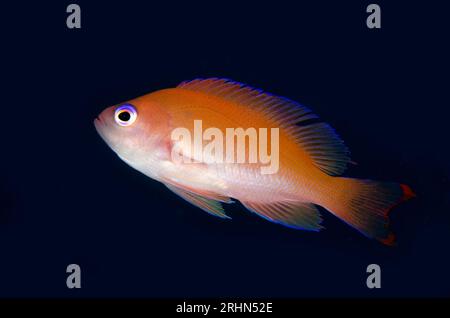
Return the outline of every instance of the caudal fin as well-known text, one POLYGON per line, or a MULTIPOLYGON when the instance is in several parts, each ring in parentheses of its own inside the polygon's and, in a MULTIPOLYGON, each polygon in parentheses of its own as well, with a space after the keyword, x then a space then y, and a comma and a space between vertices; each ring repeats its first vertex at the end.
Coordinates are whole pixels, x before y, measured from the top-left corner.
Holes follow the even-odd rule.
POLYGON ((330 199, 329 203, 325 207, 331 211, 331 212, 368 237, 376 239, 387 245, 394 245, 395 241, 395 237, 389 228, 389 219, 388 215, 391 209, 398 204, 415 196, 414 192, 407 185, 395 183, 378 182, 369 180, 362 180, 347 178, 334 178, 334 187, 330 194, 335 194, 330 199))

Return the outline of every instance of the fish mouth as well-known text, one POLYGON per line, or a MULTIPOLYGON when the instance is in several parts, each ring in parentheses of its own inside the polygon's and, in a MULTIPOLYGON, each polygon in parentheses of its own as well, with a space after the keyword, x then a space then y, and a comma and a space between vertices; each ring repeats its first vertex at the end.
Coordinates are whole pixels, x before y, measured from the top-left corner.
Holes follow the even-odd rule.
POLYGON ((103 132, 105 127, 106 127, 106 123, 102 120, 101 116, 97 116, 94 120, 94 125, 97 132, 103 140, 106 140, 103 132))
POLYGON ((94 125, 97 129, 97 130, 101 127, 102 127, 106 126, 106 122, 102 119, 101 115, 98 115, 94 120, 94 125))
POLYGON ((93 122, 95 127, 97 131, 98 133, 99 131, 99 129, 102 123, 100 119, 98 118, 100 117, 96 117, 94 120, 94 122, 93 122))

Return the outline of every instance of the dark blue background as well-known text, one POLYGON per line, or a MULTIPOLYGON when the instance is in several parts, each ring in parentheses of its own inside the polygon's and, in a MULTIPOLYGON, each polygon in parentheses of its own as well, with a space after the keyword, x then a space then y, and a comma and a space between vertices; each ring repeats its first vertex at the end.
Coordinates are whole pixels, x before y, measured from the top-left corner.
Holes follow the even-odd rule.
POLYGON ((435 3, 382 2, 382 30, 370 30, 365 26, 367 1, 249 2, 210 1, 158 4, 151 1, 78 1, 82 11, 82 30, 68 30, 65 23, 67 3, 29 2, 2 5, 1 33, 2 95, 1 131, 2 141, 0 180, 0 296, 122 296, 126 297, 207 296, 361 297, 450 296, 450 230, 449 203, 450 199, 448 129, 448 80, 446 43, 448 36, 444 9, 435 3), (92 123, 95 116, 105 107, 156 90, 174 86, 184 80, 210 76, 231 78, 300 102, 310 107, 337 130, 352 151, 352 158, 359 164, 347 170, 347 176, 404 182, 417 191, 417 198, 401 205, 392 212, 393 226, 399 240, 398 248, 389 248, 367 239, 324 210, 326 231, 314 233, 293 230, 270 223, 246 211, 238 204, 229 207, 232 222, 215 218, 179 199, 162 185, 133 170, 115 156, 97 134, 92 123), (382 289, 369 291, 365 285, 367 264, 378 263, 382 268, 382 289), (82 290, 66 289, 66 265, 76 263, 82 267, 82 290))

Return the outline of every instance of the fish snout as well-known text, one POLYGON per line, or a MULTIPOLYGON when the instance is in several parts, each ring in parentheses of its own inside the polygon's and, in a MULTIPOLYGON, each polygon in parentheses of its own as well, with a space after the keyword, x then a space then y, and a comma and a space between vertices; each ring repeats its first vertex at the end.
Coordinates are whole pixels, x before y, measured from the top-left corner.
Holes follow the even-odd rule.
POLYGON ((94 125, 97 130, 98 131, 101 127, 105 126, 105 125, 104 121, 100 115, 95 118, 93 124, 94 122, 94 125))
POLYGON ((97 132, 104 138, 105 131, 106 131, 108 126, 107 121, 104 116, 104 114, 102 111, 94 120, 94 125, 97 132))
POLYGON ((114 118, 114 111, 112 107, 108 107, 99 114, 94 120, 94 125, 97 127, 104 127, 108 126, 108 121, 109 123, 110 119, 114 118))
POLYGON ((101 116, 102 115, 98 115, 94 120, 94 125, 103 125, 104 123, 104 121, 101 116))

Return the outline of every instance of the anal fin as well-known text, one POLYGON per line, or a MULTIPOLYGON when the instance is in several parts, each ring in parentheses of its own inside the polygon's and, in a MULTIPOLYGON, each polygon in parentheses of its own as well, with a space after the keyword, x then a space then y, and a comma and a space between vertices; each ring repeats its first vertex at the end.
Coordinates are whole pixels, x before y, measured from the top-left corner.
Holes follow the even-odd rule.
POLYGON ((270 221, 281 224, 288 227, 305 230, 314 231, 320 231, 323 227, 321 224, 322 218, 317 208, 312 203, 294 202, 285 202, 281 201, 279 202, 268 203, 246 202, 241 202, 245 207, 251 211, 270 221))

